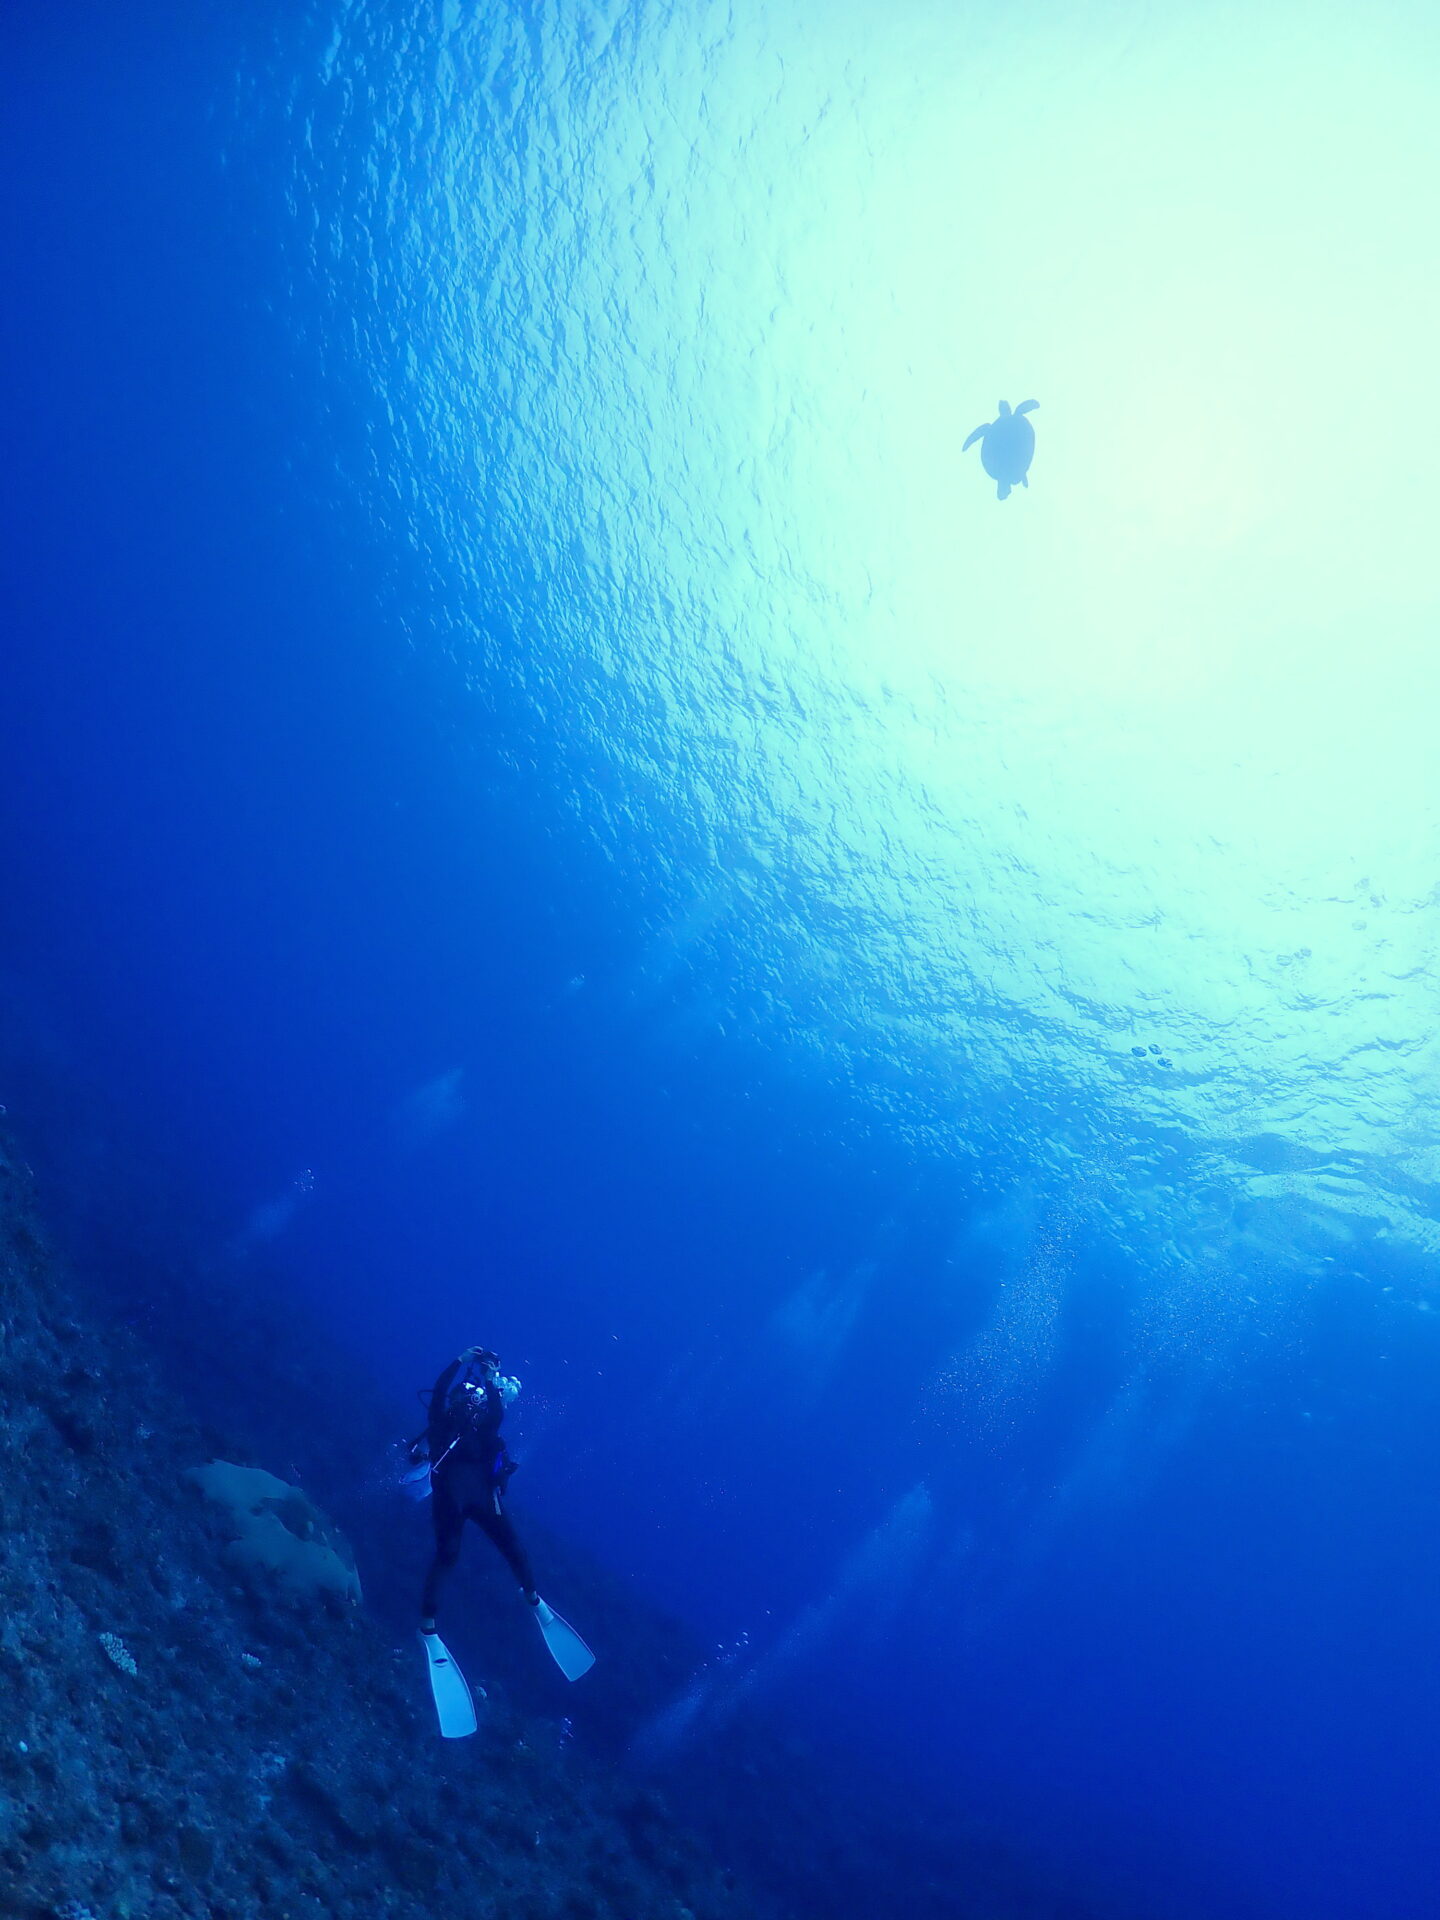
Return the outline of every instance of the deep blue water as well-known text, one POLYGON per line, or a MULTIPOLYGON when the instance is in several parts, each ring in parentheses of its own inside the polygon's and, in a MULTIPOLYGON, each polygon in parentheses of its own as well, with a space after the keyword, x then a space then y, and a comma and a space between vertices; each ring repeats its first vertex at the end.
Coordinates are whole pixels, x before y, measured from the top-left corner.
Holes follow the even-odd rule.
MULTIPOLYGON (((816 154, 836 122, 871 139, 863 57, 889 13, 584 5, 238 7, 59 6, 5 23, 5 460, 4 1057, 53 1060, 231 1224, 227 1259, 258 1252, 397 1393, 426 1382, 462 1343, 492 1343, 525 1379, 526 1490, 534 1506, 725 1645, 750 1642, 704 1701, 767 1690, 867 1769, 996 1821, 1029 1851, 1156 1914, 1406 1918, 1432 1912, 1440 1713, 1434 1187, 1301 1125, 1298 1091, 1331 1073, 1322 1020, 1268 1077, 1266 1039, 1147 976, 1138 921, 1074 919, 1027 803, 1020 704, 973 687, 970 653, 910 678, 836 633, 887 593, 887 559, 806 534, 847 491, 825 466, 824 390, 791 377, 837 347, 787 276, 834 270, 808 223, 852 217, 816 154), (1219 1131, 1187 1097, 1244 1045, 1252 1078, 1219 1131), (1093 934, 1132 968, 1130 999, 1092 992, 1077 954, 1093 934), (972 770, 964 805, 914 770, 918 737, 972 770), (1053 1001, 1023 984, 1040 944, 1054 957, 1053 1001)), ((976 486, 953 538, 957 603, 991 548, 1021 567, 1026 525, 976 486)), ((1032 376, 985 360, 972 371, 977 408, 1032 376)), ((1405 1139, 1430 1151, 1437 1108, 1422 1074, 1405 1139)), ((914 44, 962 29, 922 8, 914 44)))

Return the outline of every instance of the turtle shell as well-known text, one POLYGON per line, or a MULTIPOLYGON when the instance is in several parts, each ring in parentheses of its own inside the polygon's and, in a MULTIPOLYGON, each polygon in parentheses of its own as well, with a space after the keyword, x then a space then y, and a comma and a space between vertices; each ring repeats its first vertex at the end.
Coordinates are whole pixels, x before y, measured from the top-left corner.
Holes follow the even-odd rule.
POLYGON ((1035 443, 1034 429, 1026 415, 1006 413, 991 423, 985 430, 981 444, 981 459, 985 471, 997 481, 1017 485, 1023 481, 1033 458, 1035 443))

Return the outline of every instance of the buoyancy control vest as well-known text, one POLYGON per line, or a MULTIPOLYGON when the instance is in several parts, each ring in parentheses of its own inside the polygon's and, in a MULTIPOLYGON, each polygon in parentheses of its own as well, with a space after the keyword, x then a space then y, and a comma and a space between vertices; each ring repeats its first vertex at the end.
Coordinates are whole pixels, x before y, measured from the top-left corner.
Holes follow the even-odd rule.
POLYGON ((440 1417, 432 1431, 432 1466, 439 1467, 445 1461, 483 1467, 492 1480, 503 1485, 515 1468, 508 1457, 499 1431, 506 1407, 519 1391, 519 1381, 504 1376, 485 1381, 462 1379, 449 1388, 440 1417), (438 1448, 433 1445, 436 1438, 442 1442, 438 1448))

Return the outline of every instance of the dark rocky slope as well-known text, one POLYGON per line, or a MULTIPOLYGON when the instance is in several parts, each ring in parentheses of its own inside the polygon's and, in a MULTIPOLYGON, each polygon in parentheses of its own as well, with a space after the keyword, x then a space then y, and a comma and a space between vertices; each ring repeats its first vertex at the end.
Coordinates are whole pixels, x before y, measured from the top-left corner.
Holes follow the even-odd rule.
POLYGON ((604 1654, 594 1673, 573 1690, 555 1672, 493 1555, 474 1542, 446 1595, 444 1630, 467 1672, 489 1689, 476 1738, 451 1744, 437 1738, 413 1627, 418 1579, 429 1547, 425 1510, 398 1499, 377 1464, 416 1409, 387 1407, 321 1329, 300 1327, 279 1286, 199 1262, 187 1249, 208 1236, 174 1228, 181 1204, 138 1173, 92 1153, 82 1183, 46 1178, 70 1257, 48 1247, 28 1170, 0 1138, 0 1914, 11 1920, 422 1920, 442 1913, 483 1920, 993 1920, 1091 1920, 1092 1910, 964 1823, 850 1790, 843 1772, 754 1709, 739 1711, 649 1779, 626 1763, 635 1732, 682 1693, 703 1657, 686 1630, 645 1610, 628 1587, 518 1512, 543 1584, 604 1654), (185 1471, 216 1457, 261 1467, 303 1487, 352 1543, 365 1588, 362 1607, 322 1593, 301 1599, 232 1559, 232 1525, 185 1471))
MULTIPOLYGON (((299 1601, 274 1582, 231 1566, 227 1519, 188 1482, 183 1469, 210 1459, 218 1443, 175 1398, 137 1337, 86 1315, 44 1245, 27 1174, 7 1153, 0 1183, 0 1869, 0 1909, 17 1920, 339 1920, 358 1915, 418 1920, 440 1912, 537 1920, 621 1914, 632 1920, 737 1920, 767 1908, 731 1887, 702 1844, 679 1829, 656 1798, 558 1738, 556 1721, 529 1714, 493 1687, 474 1740, 446 1744, 435 1737, 414 1642, 397 1648, 373 1611, 330 1595, 299 1601)), ((230 1457, 247 1458, 245 1443, 229 1440, 230 1457)))

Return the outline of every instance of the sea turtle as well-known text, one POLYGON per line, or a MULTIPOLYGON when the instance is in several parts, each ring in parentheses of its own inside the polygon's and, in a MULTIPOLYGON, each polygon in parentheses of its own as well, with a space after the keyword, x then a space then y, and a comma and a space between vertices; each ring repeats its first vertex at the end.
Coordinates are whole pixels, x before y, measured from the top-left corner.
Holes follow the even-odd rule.
POLYGON ((1024 402, 1012 412, 1008 402, 1001 400, 996 420, 975 429, 963 443, 962 452, 980 439, 982 463, 986 471, 997 483, 997 497, 1004 501, 1015 484, 1028 486, 1028 470, 1034 453, 1035 437, 1033 427, 1023 416, 1037 408, 1038 402, 1032 399, 1024 402))

